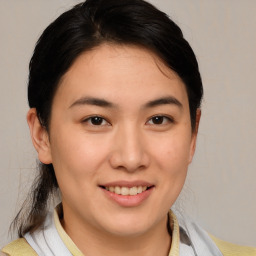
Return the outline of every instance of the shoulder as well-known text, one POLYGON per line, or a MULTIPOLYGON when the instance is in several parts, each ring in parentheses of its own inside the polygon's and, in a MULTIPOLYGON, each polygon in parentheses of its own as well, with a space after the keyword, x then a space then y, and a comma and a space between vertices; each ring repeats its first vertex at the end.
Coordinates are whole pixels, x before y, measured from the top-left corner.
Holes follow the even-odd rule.
POLYGON ((13 256, 37 256, 36 252, 34 251, 24 238, 20 238, 10 243, 2 249, 0 256, 4 255, 13 256), (4 253, 6 254, 3 254, 4 253))
POLYGON ((227 242, 221 240, 211 235, 210 236, 211 238, 217 246, 224 256, 256 256, 256 248, 249 247, 245 246, 241 246, 227 242))
POLYGON ((176 215, 179 223, 180 235, 180 242, 184 244, 188 244, 192 246, 195 252, 209 251, 214 252, 213 255, 234 256, 256 256, 256 248, 249 247, 236 245, 228 242, 223 241, 211 235, 203 229, 196 223, 192 220, 181 213, 177 211, 176 215))

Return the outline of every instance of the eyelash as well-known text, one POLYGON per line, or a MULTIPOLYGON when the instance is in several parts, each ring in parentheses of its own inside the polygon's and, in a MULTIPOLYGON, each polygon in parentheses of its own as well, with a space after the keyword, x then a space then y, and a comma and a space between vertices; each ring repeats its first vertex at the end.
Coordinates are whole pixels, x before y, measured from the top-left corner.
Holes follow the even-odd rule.
MULTIPOLYGON (((173 118, 163 115, 156 115, 152 117, 146 122, 146 124, 151 125, 164 125, 168 123, 174 123, 174 122, 173 118), (149 123, 155 119, 156 122, 160 121, 160 123, 149 123)), ((100 116, 96 115, 87 118, 82 121, 83 123, 87 123, 93 126, 100 126, 111 125, 106 119, 100 116), (94 121, 99 122, 99 124, 92 123, 94 118, 94 121)))
POLYGON ((83 123, 87 123, 93 126, 101 126, 110 125, 110 123, 104 118, 100 116, 96 115, 95 116, 91 116, 87 118, 82 121, 83 123), (92 120, 94 119, 100 119, 97 121, 101 121, 102 122, 99 124, 93 124, 92 120), (102 123, 103 121, 104 123, 103 125, 102 123))
POLYGON ((174 119, 168 116, 162 115, 156 115, 152 117, 147 121, 147 124, 152 125, 166 125, 168 123, 174 123, 174 119), (161 121, 165 123, 155 124, 157 123, 151 123, 151 124, 148 122, 153 121, 154 118, 159 118, 160 120, 161 121))

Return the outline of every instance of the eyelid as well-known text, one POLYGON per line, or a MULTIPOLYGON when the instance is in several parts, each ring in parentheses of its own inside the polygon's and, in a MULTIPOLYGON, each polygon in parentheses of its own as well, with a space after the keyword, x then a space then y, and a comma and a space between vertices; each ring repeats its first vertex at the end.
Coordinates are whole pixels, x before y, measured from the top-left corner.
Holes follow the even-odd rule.
POLYGON ((103 119, 103 122, 106 122, 106 124, 95 125, 91 123, 89 124, 92 126, 100 126, 98 127, 103 126, 104 126, 108 125, 107 126, 111 125, 109 121, 104 117, 100 115, 94 114, 96 115, 92 115, 82 119, 82 123, 89 123, 90 120, 92 120, 92 118, 98 117, 103 119))
MULTIPOLYGON (((164 114, 157 114, 155 115, 151 117, 150 117, 146 123, 147 125, 149 122, 150 121, 155 117, 160 117, 164 118, 168 120, 168 123, 174 123, 174 118, 168 115, 164 114)), ((148 125, 160 125, 158 126, 162 125, 164 125, 167 123, 161 124, 155 124, 153 123, 148 125)))
MULTIPOLYGON (((88 116, 87 117, 82 119, 82 123, 87 123, 92 126, 108 126, 112 124, 108 121, 108 119, 100 115, 94 114, 96 115, 92 115, 88 116), (103 124, 96 125, 91 122, 89 122, 93 119, 91 118, 93 118, 97 117, 102 118, 103 122, 103 124)), ((174 123, 174 118, 168 115, 164 114, 157 114, 152 116, 147 120, 146 124, 152 125, 156 125, 160 126, 161 125, 165 125, 167 120, 168 123, 174 123), (165 121, 163 123, 159 124, 149 123, 154 117, 160 117, 164 119, 165 119, 165 121)))

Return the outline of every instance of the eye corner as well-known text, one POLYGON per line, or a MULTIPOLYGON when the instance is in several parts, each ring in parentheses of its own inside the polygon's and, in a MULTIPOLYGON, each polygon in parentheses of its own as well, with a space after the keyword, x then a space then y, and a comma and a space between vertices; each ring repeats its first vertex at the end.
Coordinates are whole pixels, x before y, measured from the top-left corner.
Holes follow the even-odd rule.
POLYGON ((96 127, 109 126, 111 126, 111 124, 106 118, 101 116, 102 115, 92 115, 87 117, 83 119, 82 119, 81 123, 96 127))
POLYGON ((155 115, 149 118, 147 122, 145 123, 149 125, 161 126, 175 123, 175 122, 174 118, 168 115, 158 114, 156 115, 155 115))

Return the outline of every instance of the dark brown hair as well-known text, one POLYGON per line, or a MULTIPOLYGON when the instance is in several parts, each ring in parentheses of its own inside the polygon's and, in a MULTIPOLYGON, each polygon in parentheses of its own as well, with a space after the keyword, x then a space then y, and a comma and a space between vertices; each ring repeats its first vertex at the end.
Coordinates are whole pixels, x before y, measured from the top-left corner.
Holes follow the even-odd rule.
MULTIPOLYGON (((149 49, 159 56, 162 61, 171 69, 175 71, 183 81, 186 87, 189 102, 192 131, 195 127, 197 110, 200 106, 203 93, 202 83, 195 54, 188 43, 184 38, 181 30, 168 16, 144 0, 87 0, 64 13, 47 27, 37 42, 29 67, 28 100, 30 108, 35 108, 42 126, 49 130, 52 101, 60 80, 79 55, 96 47, 105 42, 120 44, 130 44, 149 49)), ((26 232, 32 232, 41 226, 47 213, 49 199, 58 192, 58 185, 52 164, 47 165, 40 163, 38 176, 26 201, 13 222, 18 228, 19 236, 23 236, 26 232)))

